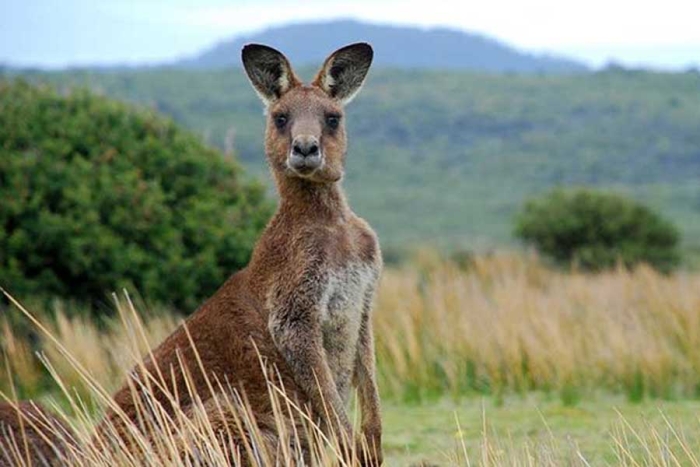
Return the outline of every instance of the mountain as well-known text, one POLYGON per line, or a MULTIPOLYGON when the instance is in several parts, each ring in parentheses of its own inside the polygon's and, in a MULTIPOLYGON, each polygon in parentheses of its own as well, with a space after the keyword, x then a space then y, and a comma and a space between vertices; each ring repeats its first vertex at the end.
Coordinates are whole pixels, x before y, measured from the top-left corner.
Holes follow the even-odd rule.
POLYGON ((295 24, 267 29, 259 33, 222 42, 196 56, 177 62, 176 66, 188 68, 218 68, 240 65, 240 49, 244 44, 253 42, 267 44, 284 52, 295 65, 320 64, 331 51, 346 44, 362 41, 371 43, 375 50, 375 65, 403 68, 473 70, 493 72, 515 72, 530 73, 537 72, 558 73, 587 71, 585 64, 569 59, 546 55, 537 55, 517 50, 492 38, 457 30, 443 28, 425 29, 413 27, 370 24, 349 20, 295 24))
MULTIPOLYGON (((512 244, 513 216, 526 200, 555 186, 580 185, 615 190, 650 205, 679 225, 686 245, 700 249, 700 72, 660 73, 613 68, 595 73, 544 75, 520 74, 488 74, 463 71, 405 70, 374 68, 363 90, 347 109, 349 148, 345 183, 353 208, 376 228, 384 246, 422 244, 479 248, 512 244)), ((169 115, 213 145, 233 150, 249 172, 269 181, 263 151, 264 118, 260 102, 241 69, 187 70, 162 68, 138 71, 107 72, 79 71, 30 75, 27 79, 46 82, 63 90, 86 85, 106 95, 148 106, 169 115)))

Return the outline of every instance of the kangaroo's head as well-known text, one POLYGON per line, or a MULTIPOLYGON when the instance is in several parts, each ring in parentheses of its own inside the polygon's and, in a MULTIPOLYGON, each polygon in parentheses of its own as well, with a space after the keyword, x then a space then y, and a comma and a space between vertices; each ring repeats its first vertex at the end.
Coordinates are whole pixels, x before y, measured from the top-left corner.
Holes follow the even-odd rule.
POLYGON ((267 46, 255 44, 246 45, 242 51, 242 59, 247 74, 254 88, 265 104, 267 120, 265 146, 269 163, 276 176, 299 178, 318 183, 331 183, 342 179, 344 168, 344 159, 347 147, 343 111, 344 107, 360 90, 367 74, 373 57, 372 47, 365 43, 357 43, 338 49, 327 58, 311 84, 305 86, 295 74, 289 62, 281 52, 267 46))

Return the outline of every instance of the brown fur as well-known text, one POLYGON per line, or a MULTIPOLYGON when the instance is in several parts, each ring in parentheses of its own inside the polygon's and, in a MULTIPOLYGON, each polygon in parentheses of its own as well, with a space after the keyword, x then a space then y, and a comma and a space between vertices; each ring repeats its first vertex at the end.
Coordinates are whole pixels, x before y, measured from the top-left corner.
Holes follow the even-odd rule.
MULTIPOLYGON (((357 44, 338 50, 328 58, 311 85, 303 85, 281 53, 262 45, 245 46, 242 59, 251 82, 267 105, 266 155, 280 195, 280 206, 257 243, 248 266, 234 275, 155 351, 144 363, 145 371, 153 375, 164 374, 168 383, 167 391, 156 391, 157 399, 168 412, 173 412, 168 393, 176 395, 180 407, 186 410, 192 405, 179 362, 183 361, 199 395, 210 395, 206 376, 234 388, 245 395, 267 439, 274 440, 274 425, 263 422, 272 418, 272 409, 259 356, 278 369, 283 386, 329 430, 357 443, 364 437, 374 453, 362 461, 364 465, 381 465, 381 424, 370 311, 381 267, 381 253, 373 230, 350 210, 341 186, 347 142, 342 118, 343 106, 359 90, 373 57, 369 45, 357 44), (290 151, 297 138, 309 138, 319 142, 322 165, 310 173, 296 172, 289 164, 290 151), (355 438, 346 410, 350 387, 357 386, 362 416, 362 434, 355 438), (207 376, 201 372, 189 339, 193 341, 207 376), (335 129, 329 120, 332 116, 341 119, 335 129), (283 128, 278 125, 281 115, 287 120, 283 128)), ((115 393, 114 399, 128 419, 138 423, 138 397, 133 390, 134 381, 144 381, 142 370, 133 371, 130 382, 115 393)), ((121 416, 109 410, 97 431, 97 442, 113 425, 127 442, 129 437, 121 416)))
POLYGON ((67 451, 75 442, 75 438, 71 429, 60 420, 42 407, 30 402, 21 402, 15 406, 8 404, 0 404, 0 466, 9 466, 16 465, 17 458, 29 463, 34 466, 56 466, 61 465, 61 459, 66 457, 67 451))

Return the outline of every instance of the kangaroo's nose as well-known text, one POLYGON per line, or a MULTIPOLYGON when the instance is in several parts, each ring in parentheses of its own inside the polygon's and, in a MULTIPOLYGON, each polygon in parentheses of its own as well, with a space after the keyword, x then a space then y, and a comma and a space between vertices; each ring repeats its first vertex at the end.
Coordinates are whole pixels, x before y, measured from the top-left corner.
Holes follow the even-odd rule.
POLYGON ((306 157, 310 156, 314 156, 318 155, 319 151, 319 147, 317 138, 313 136, 307 135, 302 135, 294 138, 293 143, 292 150, 295 155, 306 157))

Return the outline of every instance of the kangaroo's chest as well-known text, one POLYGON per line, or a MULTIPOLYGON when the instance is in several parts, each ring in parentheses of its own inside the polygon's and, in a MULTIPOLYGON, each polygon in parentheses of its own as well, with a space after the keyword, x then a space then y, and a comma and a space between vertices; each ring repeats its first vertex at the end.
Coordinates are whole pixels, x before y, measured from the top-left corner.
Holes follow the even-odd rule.
POLYGON ((348 396, 351 384, 359 335, 364 308, 369 305, 378 277, 378 271, 371 264, 357 263, 333 270, 328 276, 321 308, 322 315, 321 319, 323 335, 323 343, 328 363, 335 378, 336 384, 341 395, 345 400, 348 396))

